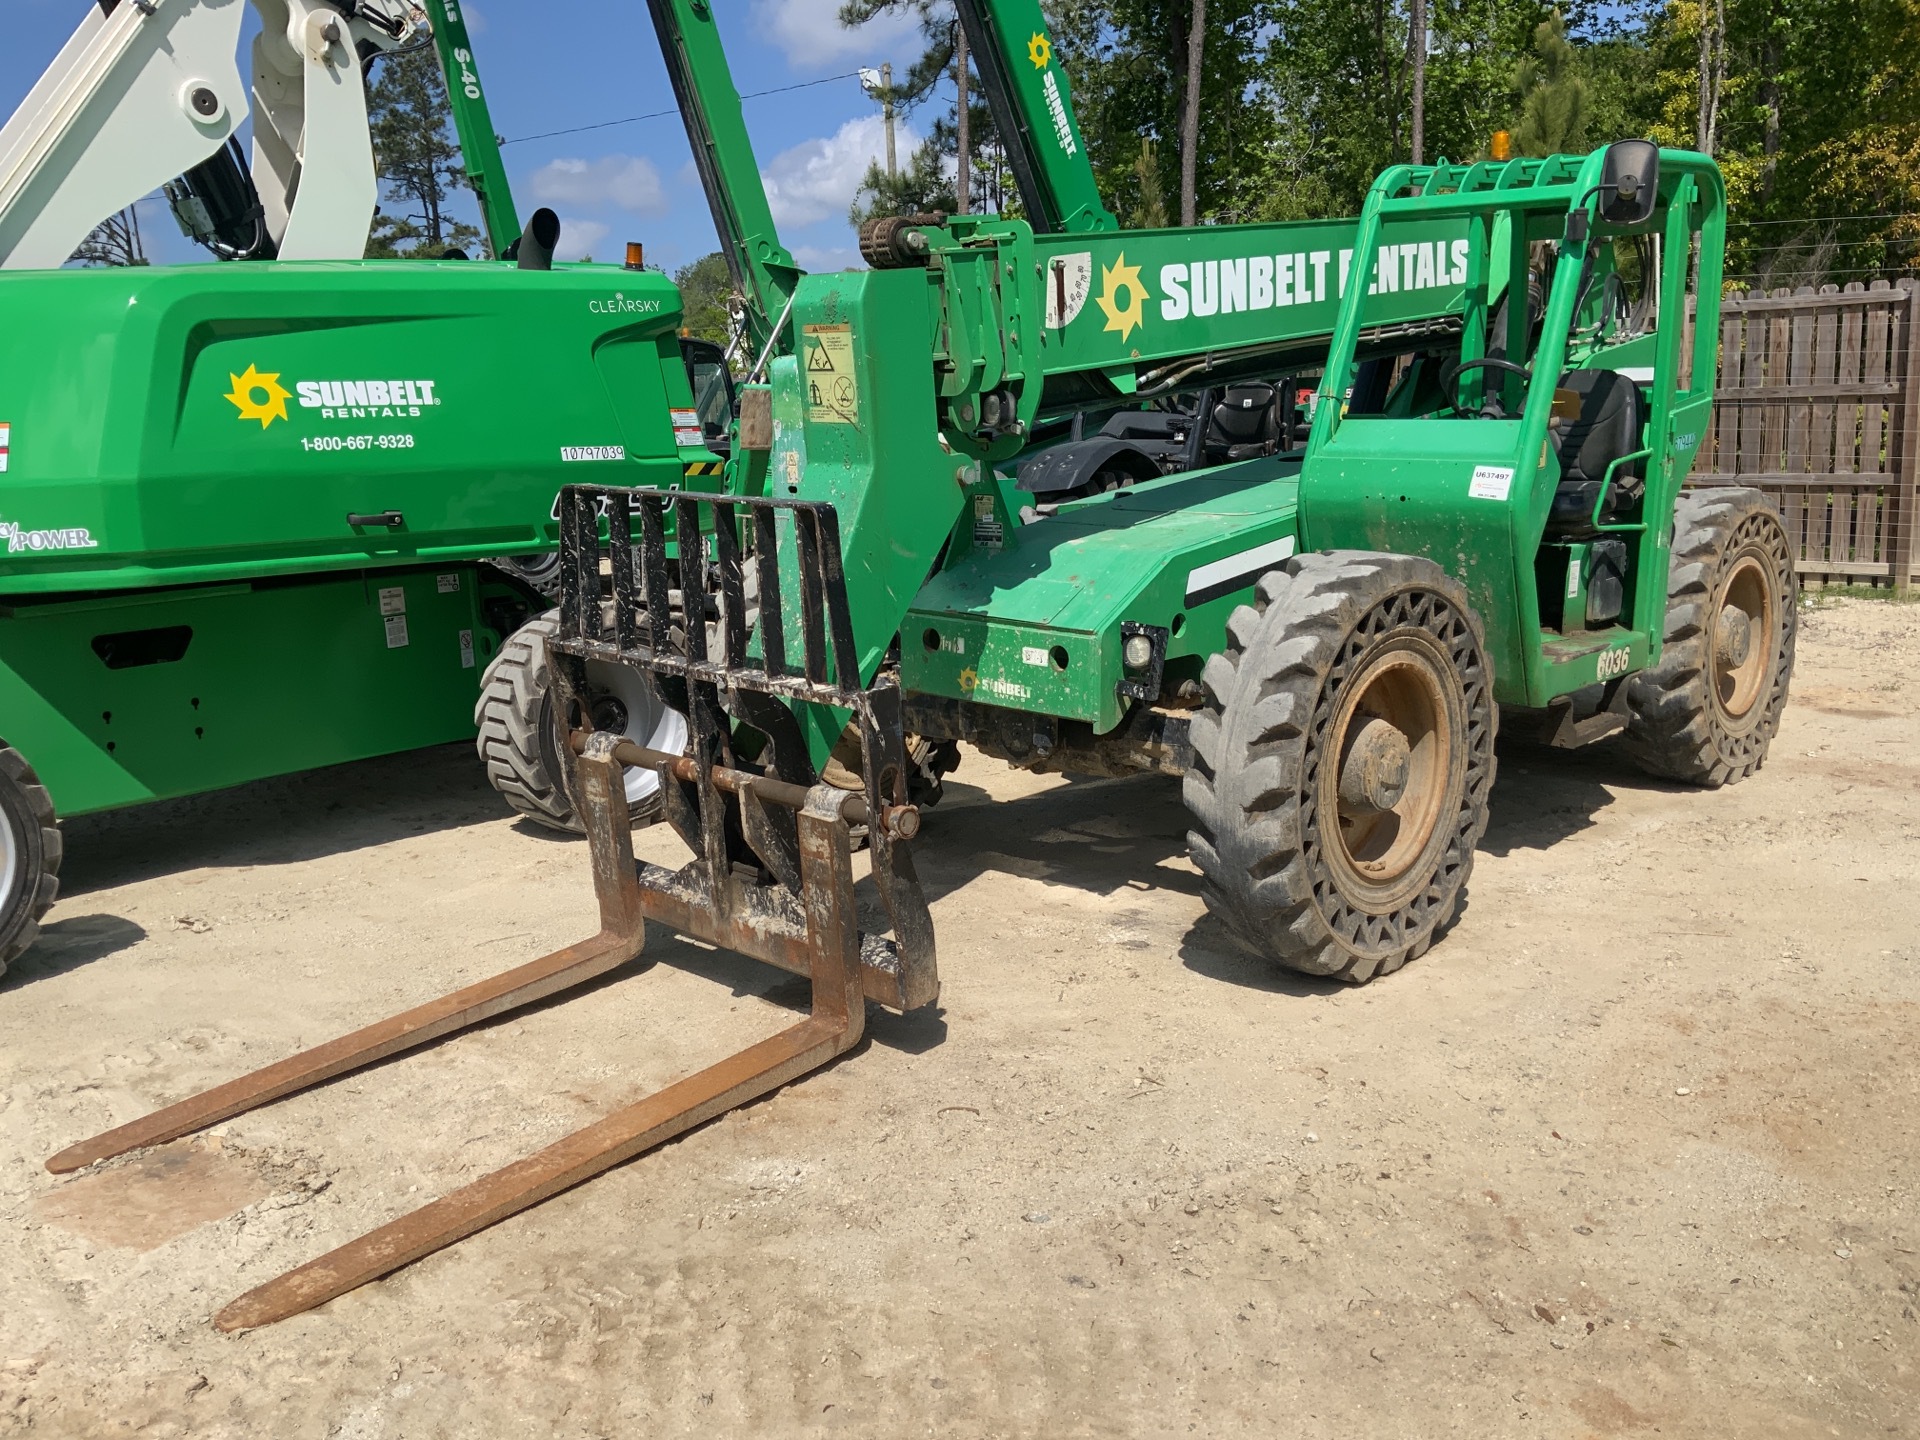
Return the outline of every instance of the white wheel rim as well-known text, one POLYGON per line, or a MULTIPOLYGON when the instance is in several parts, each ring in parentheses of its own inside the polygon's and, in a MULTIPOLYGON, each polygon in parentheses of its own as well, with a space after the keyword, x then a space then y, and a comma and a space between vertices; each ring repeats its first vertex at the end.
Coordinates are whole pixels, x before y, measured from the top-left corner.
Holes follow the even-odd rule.
MULTIPOLYGON (((610 696, 621 704, 628 718, 624 737, 647 748, 674 755, 684 754, 688 733, 685 715, 667 705, 657 686, 644 671, 630 667, 588 662, 584 670, 590 692, 610 696)), ((660 792, 657 772, 644 767, 628 767, 624 776, 629 807, 652 801, 660 792)))
POLYGON ((10 913, 13 901, 20 884, 24 858, 24 847, 11 822, 5 817, 0 817, 0 920, 10 913))

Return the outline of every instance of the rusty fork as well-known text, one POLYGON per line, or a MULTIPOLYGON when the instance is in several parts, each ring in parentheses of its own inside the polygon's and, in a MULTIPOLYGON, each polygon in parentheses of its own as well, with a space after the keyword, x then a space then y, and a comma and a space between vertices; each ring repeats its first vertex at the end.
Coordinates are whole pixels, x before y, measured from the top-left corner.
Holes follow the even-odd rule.
POLYGON ((826 503, 575 485, 562 493, 562 624, 548 645, 556 709, 572 726, 580 816, 588 837, 602 927, 592 938, 214 1088, 59 1153, 46 1163, 56 1174, 167 1141, 580 985, 641 955, 648 920, 809 978, 813 997, 807 1019, 241 1296, 214 1319, 223 1331, 260 1326, 310 1309, 515 1214, 818 1067, 860 1042, 868 999, 904 1012, 938 998, 933 925, 910 855, 920 816, 908 800, 900 691, 889 677, 862 685, 833 506, 826 503), (690 754, 667 755, 588 728, 589 661, 645 671, 689 720, 690 754), (658 775, 666 818, 694 854, 678 872, 634 861, 624 767, 645 766, 658 775), (864 794, 818 784, 796 707, 860 730, 864 794), (872 879, 894 937, 860 932, 854 892, 851 824, 866 827, 872 879), (741 724, 764 738, 754 769, 742 769, 732 739, 741 724), (744 572, 752 563, 759 583, 757 636, 749 646, 744 572), (710 640, 701 597, 718 593, 720 616, 710 640))
POLYGON ((738 885, 694 862, 676 876, 652 866, 635 869, 621 760, 615 751, 636 749, 609 733, 586 738, 577 770, 602 924, 595 937, 256 1071, 62 1151, 46 1164, 60 1174, 142 1147, 159 1144, 584 983, 640 955, 650 912, 690 933, 745 950, 811 976, 812 1002, 807 1019, 237 1298, 214 1318, 224 1332, 257 1327, 304 1312, 507 1218, 819 1067, 859 1043, 868 987, 898 1002, 898 977, 863 966, 853 893, 847 793, 823 785, 808 790, 797 812, 803 922, 781 934, 744 937, 722 917, 741 907, 724 903, 705 912, 686 902, 713 886, 738 885))

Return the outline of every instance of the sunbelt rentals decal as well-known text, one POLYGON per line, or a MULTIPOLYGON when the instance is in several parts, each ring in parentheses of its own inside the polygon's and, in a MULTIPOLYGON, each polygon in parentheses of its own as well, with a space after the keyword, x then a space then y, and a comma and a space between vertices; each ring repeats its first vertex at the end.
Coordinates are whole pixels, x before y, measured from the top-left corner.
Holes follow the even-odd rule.
POLYGON ((415 418, 441 403, 436 380, 399 378, 375 379, 301 379, 285 382, 282 372, 264 372, 251 363, 242 374, 229 374, 232 387, 224 397, 234 408, 240 422, 257 422, 263 431, 290 418, 288 401, 324 420, 349 420, 415 418))
MULTIPOLYGON (((1089 252, 1058 257, 1055 271, 1046 274, 1049 327, 1060 328, 1080 314, 1079 293, 1091 287, 1095 305, 1104 319, 1103 330, 1118 333, 1124 342, 1136 328, 1146 329, 1150 313, 1167 322, 1324 303, 1344 295, 1353 269, 1353 250, 1320 249, 1165 263, 1158 267, 1156 295, 1145 274, 1146 265, 1128 262, 1125 251, 1116 254, 1112 263, 1095 262, 1089 252), (1097 264, 1098 285, 1089 284, 1097 264)), ((1462 238, 1379 245, 1368 278, 1368 294, 1450 290, 1466 283, 1469 242, 1462 238)))
POLYGON ((1051 40, 1044 32, 1036 31, 1031 34, 1027 49, 1028 58, 1036 70, 1042 72, 1041 84, 1048 114, 1058 145, 1065 156, 1074 156, 1079 152, 1060 85, 1057 68, 1052 65, 1053 47, 1051 40))

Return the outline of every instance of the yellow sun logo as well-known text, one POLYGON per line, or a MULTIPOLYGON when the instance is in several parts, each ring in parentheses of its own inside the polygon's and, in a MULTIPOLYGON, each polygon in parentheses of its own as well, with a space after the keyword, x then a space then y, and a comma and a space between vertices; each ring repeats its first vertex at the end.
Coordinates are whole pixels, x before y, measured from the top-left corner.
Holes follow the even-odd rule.
POLYGON ((291 393, 279 385, 279 373, 263 374, 251 363, 243 375, 229 375, 234 388, 225 397, 238 409, 240 421, 258 420, 264 431, 274 420, 288 420, 286 402, 291 393))
POLYGON ((1035 32, 1030 39, 1028 53, 1030 60, 1036 69, 1044 70, 1050 62, 1052 48, 1050 40, 1044 33, 1035 32))
POLYGON ((970 666, 963 669, 958 676, 959 686, 964 693, 971 694, 976 688, 978 681, 977 669, 970 666))
POLYGON ((1103 290, 1096 298, 1097 304, 1108 319, 1103 331, 1119 331, 1124 342, 1133 330, 1143 324, 1143 305, 1148 296, 1137 265, 1126 265, 1123 251, 1112 266, 1102 266, 1103 290), (1128 298, 1124 305, 1120 303, 1120 294, 1124 290, 1128 298))

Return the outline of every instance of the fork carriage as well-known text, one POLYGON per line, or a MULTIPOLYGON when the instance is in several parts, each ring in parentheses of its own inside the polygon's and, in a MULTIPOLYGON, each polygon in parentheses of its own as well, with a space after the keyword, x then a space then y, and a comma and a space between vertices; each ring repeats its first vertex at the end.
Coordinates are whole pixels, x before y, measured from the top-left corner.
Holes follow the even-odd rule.
POLYGON ((302 1312, 458 1241, 818 1068, 861 1041, 867 1001, 905 1012, 938 998, 932 921, 910 857, 919 814, 907 799, 899 688, 890 676, 859 686, 835 511, 824 504, 577 485, 562 497, 563 596, 559 636, 549 644, 602 921, 591 938, 236 1079, 61 1152, 46 1163, 57 1174, 176 1138, 583 984, 642 955, 649 921, 810 979, 808 1018, 237 1298, 215 1318, 224 1331, 263 1325, 302 1312), (584 671, 587 660, 642 669, 689 719, 689 754, 669 755, 590 728, 584 671), (863 791, 855 794, 817 780, 791 702, 851 713, 862 740, 863 791), (624 777, 627 766, 648 766, 660 776, 667 818, 694 853, 678 871, 634 859, 624 777), (860 930, 853 871, 854 826, 864 830, 892 936, 860 930), (739 753, 743 726, 765 740, 752 760, 739 753), (757 582, 757 624, 748 625, 747 562, 757 582), (799 607, 797 628, 782 610, 789 595, 799 607), (703 596, 719 608, 710 634, 703 596), (679 555, 668 555, 669 516, 679 555))

